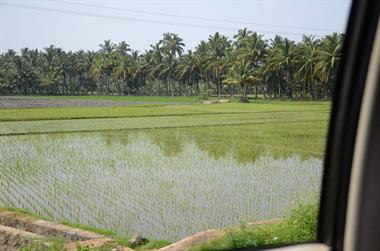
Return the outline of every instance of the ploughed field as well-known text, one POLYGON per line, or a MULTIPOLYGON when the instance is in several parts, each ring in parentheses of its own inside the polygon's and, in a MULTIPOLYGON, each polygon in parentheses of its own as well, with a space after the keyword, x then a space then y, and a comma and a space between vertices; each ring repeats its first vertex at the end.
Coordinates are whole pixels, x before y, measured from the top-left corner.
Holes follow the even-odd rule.
POLYGON ((26 108, 49 107, 65 107, 82 106, 80 107, 93 106, 99 107, 106 106, 118 106, 139 105, 154 104, 158 101, 162 104, 174 104, 191 103, 194 99, 173 98, 170 100, 165 100, 165 98, 155 97, 129 97, 119 96, 115 97, 109 96, 45 96, 27 96, 29 97, 21 96, 0 96, 0 108, 26 108))
MULTIPOLYGON (((121 234, 141 234, 150 238, 174 241, 209 228, 220 228, 247 222, 287 217, 296 205, 318 200, 321 182, 322 164, 330 106, 327 102, 260 101, 247 104, 234 103, 206 105, 197 103, 192 99, 151 98, 115 98, 112 102, 142 102, 150 99, 149 104, 85 107, 81 106, 25 108, 0 108, 0 207, 23 208, 52 220, 83 224, 113 230, 121 234)), ((91 100, 110 101, 110 97, 96 98, 80 97, 75 100, 91 100)), ((59 100, 73 100, 68 97, 59 100)))

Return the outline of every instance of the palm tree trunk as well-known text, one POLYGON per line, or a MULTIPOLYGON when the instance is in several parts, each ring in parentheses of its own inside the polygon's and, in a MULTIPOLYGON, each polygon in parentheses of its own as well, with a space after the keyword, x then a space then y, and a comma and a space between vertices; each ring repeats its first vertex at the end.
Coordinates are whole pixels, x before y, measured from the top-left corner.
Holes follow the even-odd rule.
POLYGON ((242 90, 242 96, 240 101, 243 103, 246 103, 247 101, 247 85, 245 84, 241 84, 242 90))
POLYGON ((169 86, 168 88, 169 83, 169 79, 167 79, 165 83, 166 94, 164 95, 169 96, 169 88, 168 90, 169 86))
POLYGON ((217 97, 220 98, 221 96, 221 78, 218 78, 217 87, 217 97))
POLYGON ((206 73, 205 80, 205 95, 207 98, 208 94, 209 82, 209 78, 208 73, 206 73))

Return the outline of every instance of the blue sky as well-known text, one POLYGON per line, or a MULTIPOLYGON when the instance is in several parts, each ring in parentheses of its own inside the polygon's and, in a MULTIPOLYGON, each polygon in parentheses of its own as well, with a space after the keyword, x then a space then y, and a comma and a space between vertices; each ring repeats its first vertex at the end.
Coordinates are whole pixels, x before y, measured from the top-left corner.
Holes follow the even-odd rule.
POLYGON ((314 34, 320 36, 336 31, 344 32, 350 8, 350 1, 346 0, 181 0, 84 0, 80 1, 68 0, 0 0, 0 53, 12 48, 18 51, 24 47, 41 49, 53 44, 66 50, 97 50, 100 44, 106 39, 110 39, 114 42, 126 41, 134 49, 143 51, 161 38, 163 32, 171 32, 179 34, 184 40, 187 49, 193 49, 201 39, 206 40, 209 35, 217 31, 231 38, 239 28, 245 27, 262 34, 268 39, 277 34, 299 41, 303 34, 314 34))

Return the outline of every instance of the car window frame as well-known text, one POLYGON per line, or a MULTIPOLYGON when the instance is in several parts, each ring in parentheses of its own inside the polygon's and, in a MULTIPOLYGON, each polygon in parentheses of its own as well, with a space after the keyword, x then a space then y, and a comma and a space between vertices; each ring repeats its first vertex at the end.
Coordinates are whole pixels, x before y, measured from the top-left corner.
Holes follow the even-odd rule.
POLYGON ((379 16, 380 5, 380 1, 362 0, 354 0, 352 4, 347 30, 342 52, 342 61, 339 69, 331 115, 325 159, 322 186, 320 210, 318 224, 318 234, 317 241, 325 244, 331 247, 335 250, 343 250, 344 234, 345 229, 348 195, 355 143, 357 134, 357 130, 365 84, 379 16))

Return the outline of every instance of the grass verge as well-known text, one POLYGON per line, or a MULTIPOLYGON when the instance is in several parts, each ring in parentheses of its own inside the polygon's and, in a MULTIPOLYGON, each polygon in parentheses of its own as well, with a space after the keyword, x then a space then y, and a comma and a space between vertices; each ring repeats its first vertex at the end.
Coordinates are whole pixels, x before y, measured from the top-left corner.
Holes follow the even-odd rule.
POLYGON ((63 246, 68 242, 66 240, 57 238, 47 238, 46 240, 37 242, 35 242, 27 246, 22 247, 21 246, 20 251, 59 251, 63 250, 63 246), (49 243, 49 245, 45 244, 47 243, 49 243), (45 241, 47 242, 45 243, 44 241, 45 241))
POLYGON ((269 246, 276 246, 301 243, 316 240, 316 235, 317 225, 318 205, 316 204, 310 204, 306 205, 300 205, 294 210, 290 218, 280 223, 256 226, 248 226, 243 224, 237 229, 230 229, 226 230, 225 234, 218 238, 206 243, 191 248, 188 250, 195 251, 228 250, 242 248, 251 248, 269 246))

